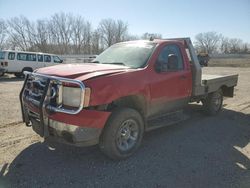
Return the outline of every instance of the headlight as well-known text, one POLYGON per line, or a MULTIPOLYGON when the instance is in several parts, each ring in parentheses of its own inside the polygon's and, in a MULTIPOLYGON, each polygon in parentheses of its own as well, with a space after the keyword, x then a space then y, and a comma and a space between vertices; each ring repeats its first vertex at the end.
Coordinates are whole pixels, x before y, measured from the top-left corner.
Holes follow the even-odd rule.
MULTIPOLYGON (((81 94, 82 92, 80 88, 69 87, 63 86, 62 89, 62 104, 68 106, 75 107, 79 107, 81 104, 81 94)), ((83 94, 82 96, 84 101, 83 102, 83 106, 86 107, 89 105, 90 95, 90 88, 86 88, 83 90, 83 94)))
POLYGON ((81 98, 81 89, 79 88, 67 87, 63 87, 62 90, 62 101, 63 105, 75 107, 79 107, 80 106, 81 98))

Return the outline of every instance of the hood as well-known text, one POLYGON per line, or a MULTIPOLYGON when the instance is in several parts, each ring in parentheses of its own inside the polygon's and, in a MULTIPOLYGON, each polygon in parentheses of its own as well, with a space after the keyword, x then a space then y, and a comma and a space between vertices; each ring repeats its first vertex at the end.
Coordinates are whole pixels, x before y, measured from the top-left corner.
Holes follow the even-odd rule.
POLYGON ((81 64, 65 64, 53 66, 45 67, 39 69, 35 72, 47 75, 63 77, 74 79, 85 80, 98 76, 123 72, 131 70, 128 67, 119 65, 101 64, 93 63, 85 63, 81 64))

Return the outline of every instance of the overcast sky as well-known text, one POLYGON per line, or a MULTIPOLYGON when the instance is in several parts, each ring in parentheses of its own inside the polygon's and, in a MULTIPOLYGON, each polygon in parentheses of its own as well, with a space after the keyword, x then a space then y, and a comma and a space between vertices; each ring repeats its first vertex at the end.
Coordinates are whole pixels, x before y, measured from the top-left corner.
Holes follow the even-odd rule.
POLYGON ((246 42, 250 43, 250 0, 165 0, 145 0, 141 1, 137 0, 107 0, 103 1, 91 0, 86 1, 82 0, 0 0, 0 18, 5 20, 13 17, 22 15, 31 20, 34 20, 44 18, 48 18, 55 13, 65 12, 66 13, 71 13, 74 15, 80 15, 92 23, 92 24, 95 29, 100 20, 105 18, 120 19, 129 24, 129 33, 140 35, 146 32, 153 33, 158 33, 162 34, 164 38, 173 37, 193 37, 200 32, 215 31, 231 38, 239 38, 246 42))

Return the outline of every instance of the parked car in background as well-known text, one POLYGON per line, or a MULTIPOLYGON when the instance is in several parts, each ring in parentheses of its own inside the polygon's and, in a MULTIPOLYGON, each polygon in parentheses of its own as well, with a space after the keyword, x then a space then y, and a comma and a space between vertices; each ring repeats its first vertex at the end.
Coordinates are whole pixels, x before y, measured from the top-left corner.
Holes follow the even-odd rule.
POLYGON ((4 51, 0 51, 0 76, 3 76, 5 72, 6 73, 13 73, 15 76, 20 78, 24 76, 23 71, 28 71, 33 72, 33 70, 43 67, 45 67, 59 64, 63 62, 63 60, 57 55, 44 53, 36 52, 19 51, 7 50, 2 50, 4 51))

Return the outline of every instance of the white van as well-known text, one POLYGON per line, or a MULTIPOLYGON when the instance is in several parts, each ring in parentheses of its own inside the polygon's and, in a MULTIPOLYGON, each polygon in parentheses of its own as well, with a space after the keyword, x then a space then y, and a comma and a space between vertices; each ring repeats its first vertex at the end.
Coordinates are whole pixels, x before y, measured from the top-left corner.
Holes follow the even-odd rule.
POLYGON ((59 64, 63 62, 64 61, 57 56, 58 55, 44 53, 30 52, 15 51, 9 50, 3 50, 1 51, 0 52, 0 76, 3 76, 5 72, 6 73, 12 73, 17 77, 24 77, 23 73, 24 71, 28 71, 33 72, 35 69, 43 67, 55 65, 59 64))

